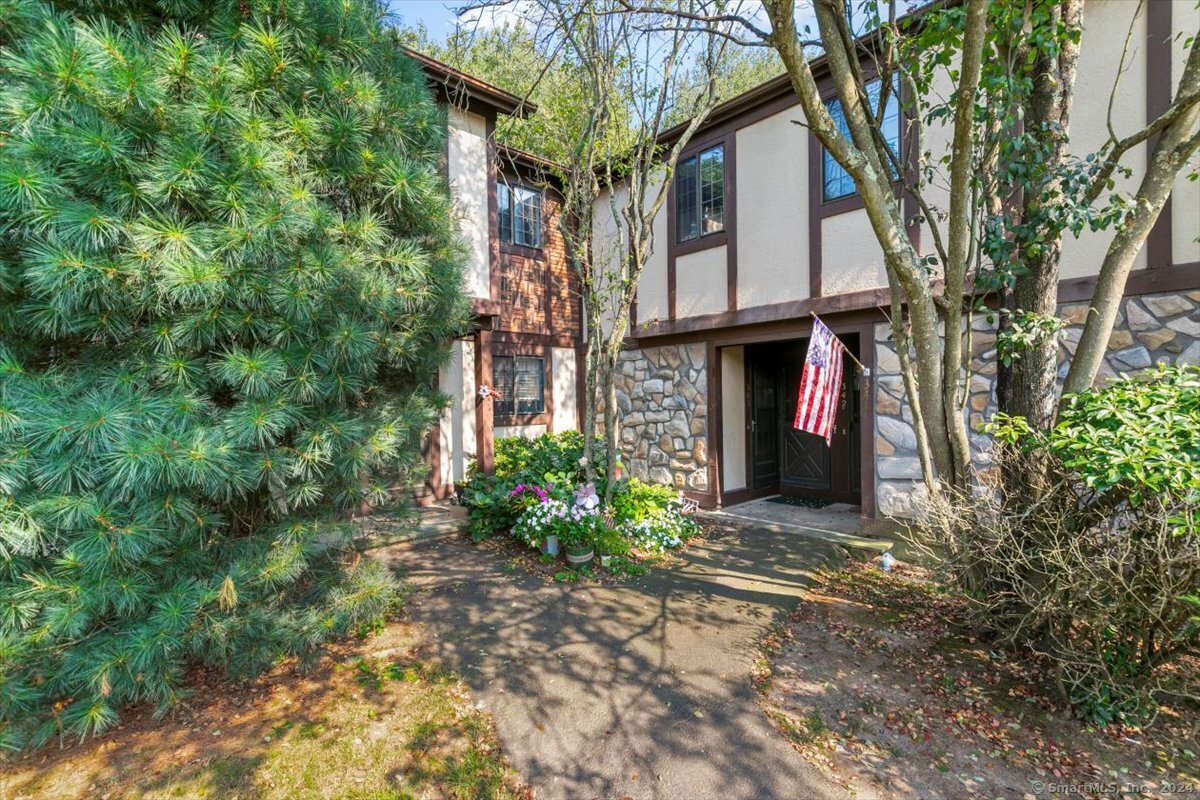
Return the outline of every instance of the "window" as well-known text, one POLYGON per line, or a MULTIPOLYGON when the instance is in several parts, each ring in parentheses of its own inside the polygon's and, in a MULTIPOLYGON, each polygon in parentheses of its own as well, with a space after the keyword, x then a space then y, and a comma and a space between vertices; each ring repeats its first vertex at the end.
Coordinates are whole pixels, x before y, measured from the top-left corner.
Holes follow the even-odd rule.
POLYGON ((725 178, 723 145, 719 145, 681 161, 677 166, 675 180, 676 224, 676 242, 685 242, 707 235, 724 231, 724 186, 725 178))
POLYGON ((511 186, 501 181, 497 187, 500 238, 502 242, 540 249, 542 245, 542 196, 540 191, 520 186, 511 186))
POLYGON ((504 396, 494 401, 493 411, 496 416, 509 416, 545 413, 544 393, 545 389, 545 361, 542 357, 519 356, 495 356, 493 360, 493 374, 495 388, 504 396))
MULTIPOLYGON (((822 201, 835 200, 855 194, 856 188, 852 178, 837 162, 828 151, 823 151, 822 178, 822 201)), ((880 123, 882 132, 893 153, 900 153, 900 131, 899 90, 898 82, 889 95, 880 123)), ((827 106, 834 123, 842 134, 849 137, 849 129, 839 100, 834 99, 827 102, 827 106)), ((877 111, 882 83, 878 79, 867 84, 868 99, 873 111, 877 111)))

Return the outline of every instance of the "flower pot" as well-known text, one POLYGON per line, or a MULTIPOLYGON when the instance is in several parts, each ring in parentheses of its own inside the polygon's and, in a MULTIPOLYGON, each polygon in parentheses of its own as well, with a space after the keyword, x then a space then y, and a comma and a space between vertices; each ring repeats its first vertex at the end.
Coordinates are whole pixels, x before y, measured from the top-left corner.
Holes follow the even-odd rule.
POLYGON ((577 568, 586 566, 590 564, 594 557, 594 549, 592 545, 586 544, 566 548, 566 561, 573 567, 577 568))
POLYGON ((600 555, 600 563, 603 568, 609 569, 616 558, 616 556, 611 554, 606 555, 600 555))
POLYGON ((548 535, 541 544, 539 549, 543 554, 547 554, 553 556, 557 556, 559 552, 559 543, 557 535, 548 535))

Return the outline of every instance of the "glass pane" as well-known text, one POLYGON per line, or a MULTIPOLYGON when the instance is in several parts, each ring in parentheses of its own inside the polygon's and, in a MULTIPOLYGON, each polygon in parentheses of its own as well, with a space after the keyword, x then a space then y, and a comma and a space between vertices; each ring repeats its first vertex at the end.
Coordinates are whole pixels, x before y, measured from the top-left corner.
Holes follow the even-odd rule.
POLYGON ((514 393, 517 414, 535 414, 544 412, 544 362, 542 358, 530 357, 517 357, 514 393))
POLYGON ((497 187, 497 198, 499 222, 499 234, 501 242, 513 242, 513 214, 510 189, 505 183, 499 183, 497 187))
POLYGON ((700 161, 702 235, 714 233, 724 230, 724 179, 723 146, 719 146, 701 154, 700 161))
POLYGON ((699 233, 698 206, 697 197, 698 186, 697 167, 697 157, 692 157, 678 164, 675 179, 676 201, 676 237, 679 242, 687 241, 696 238, 699 233))
POLYGON ((502 357, 498 356, 493 358, 493 372, 494 388, 502 394, 502 398, 493 400, 493 414, 498 415, 512 415, 514 411, 514 359, 510 357, 502 357))
POLYGON ((524 188, 517 188, 516 193, 516 211, 515 242, 521 245, 531 247, 541 247, 541 196, 540 192, 524 188))
MULTIPOLYGON (((856 188, 851 177, 827 151, 823 151, 822 176, 823 180, 822 198, 827 201, 855 194, 856 188)), ((881 130, 892 152, 898 154, 900 149, 900 119, 899 86, 898 80, 890 93, 880 121, 881 130)), ((826 104, 837 130, 849 139, 849 129, 839 100, 833 99, 826 104)), ((872 112, 877 112, 882 85, 877 79, 867 84, 867 93, 872 112)))

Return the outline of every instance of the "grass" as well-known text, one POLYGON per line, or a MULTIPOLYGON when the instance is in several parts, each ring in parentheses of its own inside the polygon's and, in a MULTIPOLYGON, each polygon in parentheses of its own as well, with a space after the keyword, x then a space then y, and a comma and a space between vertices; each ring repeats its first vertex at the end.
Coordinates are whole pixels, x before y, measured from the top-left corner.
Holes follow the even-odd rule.
POLYGON ((11 757, 0 778, 0 798, 99 798, 103 800, 186 798, 248 799, 327 798, 394 800, 434 797, 455 800, 521 800, 531 797, 502 754, 490 718, 475 709, 461 680, 421 657, 416 628, 394 622, 368 641, 334 650, 313 672, 299 674, 293 665, 285 665, 247 685, 233 686, 212 675, 197 675, 193 687, 198 701, 178 715, 156 722, 148 712, 132 711, 120 727, 103 737, 11 757))

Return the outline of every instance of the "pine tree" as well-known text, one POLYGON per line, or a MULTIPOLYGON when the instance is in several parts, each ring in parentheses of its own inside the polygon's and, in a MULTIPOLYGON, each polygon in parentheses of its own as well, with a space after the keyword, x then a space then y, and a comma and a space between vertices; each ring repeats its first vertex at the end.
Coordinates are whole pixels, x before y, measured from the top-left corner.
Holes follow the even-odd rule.
POLYGON ((185 695, 184 670, 198 662, 249 675, 290 654, 311 657, 323 641, 381 613, 394 588, 386 569, 355 554, 342 520, 349 509, 391 501, 403 476, 420 470, 419 441, 437 414, 436 367, 466 316, 452 211, 440 165, 446 128, 416 66, 403 56, 371 0, 44 2, 0 0, 0 745, 16 747, 66 733, 84 736, 113 724, 123 706, 140 702, 168 710, 185 695))

